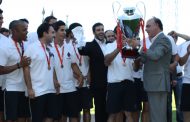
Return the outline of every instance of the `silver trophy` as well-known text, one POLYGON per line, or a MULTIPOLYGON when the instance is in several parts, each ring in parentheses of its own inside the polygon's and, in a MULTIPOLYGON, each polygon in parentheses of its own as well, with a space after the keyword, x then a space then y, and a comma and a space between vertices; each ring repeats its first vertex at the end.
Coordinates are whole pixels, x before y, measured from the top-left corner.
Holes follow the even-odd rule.
MULTIPOLYGON (((122 31, 124 37, 128 40, 126 44, 122 50, 122 56, 128 58, 134 58, 138 57, 139 53, 138 54, 138 50, 140 47, 140 39, 139 37, 140 29, 141 27, 144 32, 144 23, 143 16, 138 7, 140 4, 138 3, 142 3, 142 2, 137 3, 136 6, 137 7, 131 6, 127 7, 123 7, 123 13, 122 15, 118 15, 119 11, 121 8, 121 4, 118 2, 114 2, 112 6, 113 8, 114 15, 118 16, 117 17, 117 20, 122 31), (114 7, 116 3, 120 6, 119 7, 117 13, 115 13, 115 9, 114 7), (138 43, 139 40, 139 45, 138 43), (138 42, 135 42, 136 41, 138 42)), ((143 2, 143 4, 144 8, 144 17, 145 15, 145 6, 143 2)))

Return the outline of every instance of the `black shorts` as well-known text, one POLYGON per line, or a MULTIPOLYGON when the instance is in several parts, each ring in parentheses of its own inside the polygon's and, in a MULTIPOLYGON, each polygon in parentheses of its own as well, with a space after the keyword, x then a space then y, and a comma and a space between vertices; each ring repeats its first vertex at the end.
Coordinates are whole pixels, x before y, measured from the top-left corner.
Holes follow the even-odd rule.
POLYGON ((140 78, 134 78, 134 82, 136 93, 136 100, 137 110, 142 110, 142 102, 148 102, 148 97, 147 93, 144 88, 143 83, 140 78))
POLYGON ((93 107, 92 96, 90 89, 87 87, 83 87, 81 88, 77 88, 77 93, 78 91, 80 105, 81 109, 88 109, 88 110, 92 108, 93 107))
POLYGON ((58 112, 58 96, 54 93, 50 93, 40 96, 37 97, 33 99, 30 99, 30 105, 32 118, 32 122, 42 122, 44 118, 45 118, 49 117, 47 118, 59 119, 58 112))
POLYGON ((15 121, 19 118, 28 117, 30 117, 29 102, 29 100, 26 96, 25 98, 25 94, 24 92, 10 91, 4 91, 5 109, 5 120, 10 120, 15 121))
POLYGON ((181 111, 190 111, 190 84, 185 84, 185 82, 182 86, 182 92, 181 99, 181 103, 180 107, 181 111))
POLYGON ((61 93, 59 96, 59 106, 60 110, 58 111, 60 111, 62 115, 72 118, 78 118, 79 116, 79 114, 81 110, 80 105, 78 92, 76 91, 72 92, 66 93, 61 93))
POLYGON ((124 81, 117 83, 108 83, 107 101, 106 108, 107 108, 107 112, 110 114, 117 113, 121 111, 123 111, 134 112, 136 109, 135 103, 136 97, 134 82, 129 80, 124 80, 124 81))
POLYGON ((4 112, 4 93, 1 88, 0 86, 0 112, 4 112))

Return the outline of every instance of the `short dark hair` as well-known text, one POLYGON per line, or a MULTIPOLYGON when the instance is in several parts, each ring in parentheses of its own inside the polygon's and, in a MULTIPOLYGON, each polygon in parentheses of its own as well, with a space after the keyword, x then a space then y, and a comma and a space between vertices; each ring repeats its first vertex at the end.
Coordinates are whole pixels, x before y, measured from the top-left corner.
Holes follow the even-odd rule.
POLYGON ((77 22, 73 23, 72 23, 66 31, 66 37, 68 37, 72 30, 77 27, 80 26, 82 27, 83 26, 79 23, 75 23, 77 22))
POLYGON ((10 31, 6 28, 3 27, 0 29, 0 33, 7 32, 8 32, 10 31))
POLYGON ((9 30, 11 30, 15 27, 17 20, 14 20, 10 22, 9 25, 9 30))
POLYGON ((51 25, 46 22, 44 23, 43 23, 39 26, 37 30, 38 38, 42 38, 43 36, 43 34, 44 32, 48 33, 50 26, 53 26, 51 25))
POLYGON ((60 26, 65 26, 66 25, 65 22, 64 22, 60 20, 55 23, 53 25, 54 30, 57 32, 60 26))
POLYGON ((52 16, 47 16, 44 20, 44 22, 49 23, 51 19, 58 19, 56 17, 52 16))
POLYGON ((104 26, 102 23, 98 22, 99 23, 95 23, 92 27, 92 31, 95 32, 96 27, 99 26, 104 26))
POLYGON ((163 25, 160 19, 156 17, 153 17, 154 23, 155 21, 156 25, 157 23, 161 31, 162 30, 163 32, 163 25))
POLYGON ((1 10, 0 8, 0 14, 4 13, 3 12, 2 8, 1 10))
POLYGON ((80 23, 73 23, 69 26, 68 31, 70 32, 75 28, 79 26, 83 27, 82 26, 80 23))
POLYGON ((14 20, 10 22, 9 26, 9 30, 11 30, 16 29, 18 25, 24 23, 24 21, 18 20, 14 20))
POLYGON ((29 23, 28 19, 24 18, 20 19, 19 20, 26 22, 28 25, 29 23))

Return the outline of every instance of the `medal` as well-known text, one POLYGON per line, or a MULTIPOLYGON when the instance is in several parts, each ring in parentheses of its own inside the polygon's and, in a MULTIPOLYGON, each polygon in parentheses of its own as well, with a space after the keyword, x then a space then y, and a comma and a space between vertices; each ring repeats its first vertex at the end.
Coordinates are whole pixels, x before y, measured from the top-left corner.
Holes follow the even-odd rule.
POLYGON ((125 67, 126 66, 125 62, 122 62, 123 66, 125 67))
POLYGON ((79 66, 82 66, 82 64, 83 63, 79 62, 79 66))
POLYGON ((61 66, 62 69, 64 67, 62 63, 61 66))
POLYGON ((48 70, 51 70, 51 68, 52 67, 48 66, 48 70))

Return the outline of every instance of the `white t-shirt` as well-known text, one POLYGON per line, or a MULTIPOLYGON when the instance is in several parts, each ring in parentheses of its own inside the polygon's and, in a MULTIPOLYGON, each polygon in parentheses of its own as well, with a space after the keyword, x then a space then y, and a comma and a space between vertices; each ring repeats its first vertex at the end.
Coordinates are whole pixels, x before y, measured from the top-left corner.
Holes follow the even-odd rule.
POLYGON ((104 39, 104 42, 101 41, 95 38, 96 42, 97 42, 101 49, 103 54, 105 55, 106 47, 106 41, 104 39))
MULTIPOLYGON (((32 86, 33 90, 34 90, 36 98, 38 96, 40 96, 49 93, 55 93, 55 91, 53 79, 54 60, 54 56, 50 56, 49 55, 48 51, 43 49, 40 41, 37 41, 29 45, 24 54, 24 55, 29 57, 31 58, 30 71, 32 86), (48 58, 50 57, 50 64, 51 68, 52 69, 48 70, 48 65, 46 55, 47 54, 48 58), (46 51, 46 54, 45 53, 46 51)), ((51 52, 51 47, 49 47, 51 52)))
POLYGON ((74 79, 73 75, 73 71, 71 65, 71 64, 76 62, 76 61, 72 45, 73 44, 69 43, 64 42, 64 43, 65 44, 61 47, 58 46, 58 48, 61 56, 62 54, 63 47, 64 45, 64 53, 63 64, 63 68, 61 68, 61 65, 60 60, 56 51, 54 44, 52 44, 54 48, 53 47, 53 51, 55 59, 55 69, 57 76, 57 78, 61 86, 60 89, 60 93, 66 93, 76 91, 74 79))
POLYGON ((31 44, 37 41, 39 41, 38 37, 37 32, 30 32, 32 33, 28 33, 27 36, 27 40, 29 44, 31 44))
MULTIPOLYGON (((188 59, 186 63, 184 65, 184 70, 183 83, 186 83, 190 84, 190 57, 188 57, 188 59)), ((183 49, 182 47, 181 50, 179 54, 180 57, 183 57, 187 52, 187 48, 190 43, 189 40, 187 43, 186 41, 183 45, 183 49)))
MULTIPOLYGON (((5 44, 1 46, 0 47, 0 59, 1 57, 0 64, 2 66, 11 66, 16 64, 21 61, 20 60, 21 58, 19 53, 15 45, 15 42, 11 39, 13 38, 8 38, 9 40, 8 39, 5 46, 5 44)), ((4 82, 2 88, 7 90, 8 91, 25 91, 25 86, 23 74, 23 69, 21 68, 19 69, 17 69, 12 72, 5 75, 4 76, 4 82)), ((21 48, 18 43, 17 41, 17 43, 18 47, 21 53, 21 48)), ((24 51, 26 48, 26 46, 24 42, 24 51)))
MULTIPOLYGON (((121 53, 119 53, 114 59, 108 67, 108 73, 107 75, 108 79, 108 83, 112 83, 121 82, 123 80, 127 79, 133 81, 134 81, 132 73, 133 73, 133 65, 132 67, 133 60, 128 58, 125 61, 125 67, 123 64, 123 60, 121 56, 121 53)), ((116 49, 117 45, 115 40, 113 43, 108 43, 106 47, 105 55, 106 55, 112 52, 116 49)))
MULTIPOLYGON (((1 46, 6 45, 7 42, 10 41, 9 39, 2 34, 0 34, 0 41, 1 45, 0 43, 1 46)), ((0 75, 0 87, 2 87, 2 85, 5 79, 5 76, 4 75, 0 75)))
POLYGON ((171 43, 172 47, 172 55, 176 55, 178 51, 178 49, 176 44, 174 40, 171 36, 167 35, 167 36, 169 39, 171 43))
MULTIPOLYGON (((79 68, 83 75, 83 76, 87 76, 89 68, 89 57, 87 56, 83 56, 79 54, 77 47, 73 44, 73 46, 74 54, 76 58, 76 62, 79 68), (81 61, 81 66, 80 64, 81 61)), ((83 87, 86 87, 90 84, 87 84, 87 79, 85 79, 83 85, 83 87)), ((75 84, 76 88, 78 85, 77 81, 78 83, 77 79, 73 79, 75 80, 75 84)))

